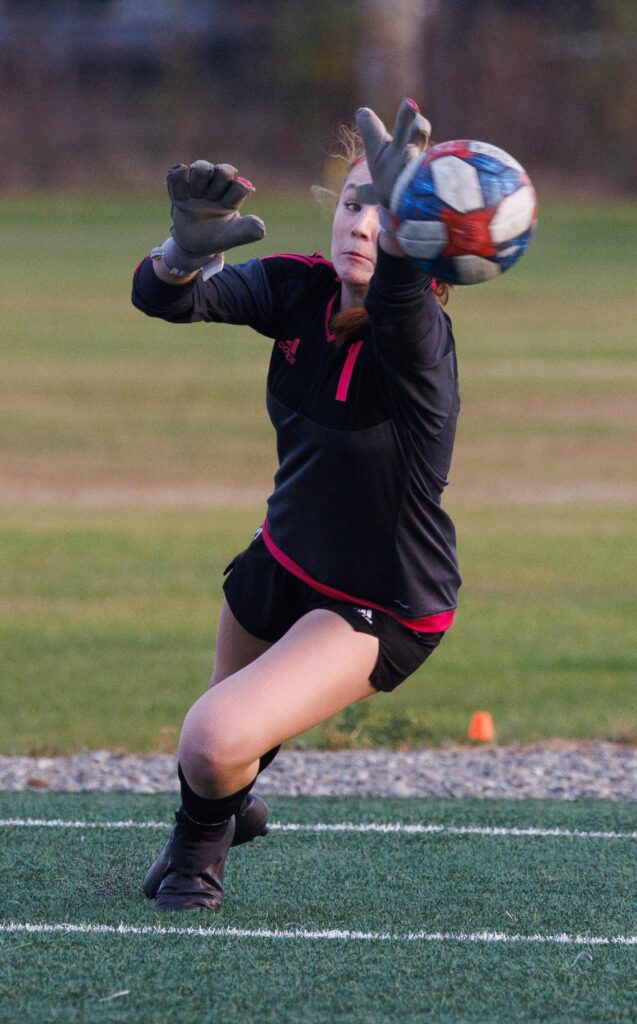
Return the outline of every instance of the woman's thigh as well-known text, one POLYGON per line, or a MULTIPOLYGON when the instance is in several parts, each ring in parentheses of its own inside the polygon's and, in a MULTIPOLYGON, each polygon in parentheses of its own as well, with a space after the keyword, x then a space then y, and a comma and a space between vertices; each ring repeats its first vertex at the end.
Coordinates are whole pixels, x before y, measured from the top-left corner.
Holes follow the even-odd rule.
POLYGON ((266 751, 324 721, 351 704, 377 692, 368 680, 378 659, 379 642, 375 636, 355 631, 342 617, 328 610, 318 609, 310 612, 297 621, 283 637, 253 660, 218 682, 193 705, 186 719, 185 728, 190 740, 201 746, 222 747, 228 760, 238 764, 253 761, 266 751))
POLYGON ((242 627, 233 614, 225 598, 222 603, 217 631, 215 663, 209 686, 213 687, 251 663, 272 646, 271 642, 265 641, 253 636, 242 627))

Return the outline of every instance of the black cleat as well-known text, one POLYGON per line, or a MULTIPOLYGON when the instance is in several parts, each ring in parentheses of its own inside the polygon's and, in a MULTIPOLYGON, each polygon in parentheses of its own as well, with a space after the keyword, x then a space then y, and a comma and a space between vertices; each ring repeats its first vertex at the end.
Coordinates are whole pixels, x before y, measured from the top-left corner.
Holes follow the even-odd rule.
MULTIPOLYGON (((249 842, 258 836, 265 836, 269 830, 267 824, 269 811, 267 806, 261 798, 253 794, 248 794, 244 799, 235 818, 235 830, 231 845, 236 846, 249 842)), ((146 897, 150 899, 155 898, 163 878, 169 866, 171 846, 174 837, 171 837, 166 844, 148 871, 143 882, 143 890, 146 897)))
POLYGON ((180 810, 176 815, 176 825, 168 845, 167 864, 157 889, 155 900, 156 909, 160 911, 175 911, 205 909, 219 910, 223 902, 223 876, 225 860, 233 839, 235 830, 234 816, 222 823, 204 827, 192 824, 180 810))
POLYGON ((244 799, 235 817, 236 828, 232 846, 237 846, 251 841, 257 837, 264 836, 268 833, 268 825, 269 809, 264 800, 255 794, 249 793, 244 799))

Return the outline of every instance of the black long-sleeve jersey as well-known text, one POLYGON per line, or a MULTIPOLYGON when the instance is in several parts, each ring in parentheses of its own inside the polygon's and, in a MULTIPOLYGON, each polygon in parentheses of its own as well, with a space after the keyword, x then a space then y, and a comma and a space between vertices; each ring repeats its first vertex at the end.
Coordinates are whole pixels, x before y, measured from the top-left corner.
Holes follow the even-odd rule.
POLYGON ((245 324, 274 340, 267 381, 267 408, 276 432, 279 463, 262 536, 273 556, 289 570, 323 592, 354 603, 382 609, 417 631, 434 632, 450 626, 460 583, 456 559, 454 526, 439 502, 447 480, 460 405, 455 350, 450 320, 435 301, 430 280, 407 260, 393 257, 380 250, 366 301, 370 325, 337 350, 329 323, 341 289, 332 264, 321 256, 279 255, 227 267, 206 282, 200 279, 179 287, 160 282, 146 258, 135 272, 132 301, 144 313, 176 323, 203 321, 245 324))

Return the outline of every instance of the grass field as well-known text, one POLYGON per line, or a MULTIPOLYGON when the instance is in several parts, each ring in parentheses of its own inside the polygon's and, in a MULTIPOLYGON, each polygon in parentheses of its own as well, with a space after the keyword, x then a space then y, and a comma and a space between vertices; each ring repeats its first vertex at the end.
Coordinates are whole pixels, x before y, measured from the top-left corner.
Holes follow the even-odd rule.
POLYGON ((268 837, 233 852, 227 866, 226 905, 221 913, 158 915, 139 892, 143 872, 163 842, 174 798, 113 794, 26 794, 1 794, 0 1019, 4 1022, 145 1022, 185 1021, 289 1024, 423 1022, 548 1022, 628 1024, 637 1015, 634 855, 637 822, 633 806, 595 801, 374 800, 305 798, 271 800, 275 828, 268 837))
MULTIPOLYGON (((137 260, 166 234, 168 219, 164 201, 21 200, 0 202, 5 244, 11 255, 11 290, 4 298, 0 364, 0 641, 4 653, 0 708, 0 751, 61 752, 98 746, 132 750, 173 749, 182 713, 205 685, 213 655, 220 572, 261 520, 274 466, 274 444, 262 402, 269 343, 241 329, 177 328, 144 318, 129 305, 130 274, 137 260)), ((494 714, 501 743, 554 736, 635 738, 635 525, 637 412, 634 326, 637 313, 637 208, 610 204, 591 207, 542 206, 539 234, 521 265, 495 284, 455 291, 450 304, 459 350, 464 407, 446 504, 457 522, 464 584, 457 624, 429 664, 391 698, 377 698, 301 740, 314 745, 423 744, 463 741, 470 712, 485 705, 494 714)), ((252 203, 268 223, 268 239, 258 251, 328 249, 329 222, 309 203, 260 199, 252 203)))

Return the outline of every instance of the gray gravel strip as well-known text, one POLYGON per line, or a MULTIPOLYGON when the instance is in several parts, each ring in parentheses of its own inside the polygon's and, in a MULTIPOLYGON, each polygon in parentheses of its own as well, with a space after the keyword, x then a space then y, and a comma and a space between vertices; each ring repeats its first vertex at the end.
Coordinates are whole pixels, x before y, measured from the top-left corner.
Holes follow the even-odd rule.
MULTIPOLYGON (((263 794, 346 796, 525 798, 553 798, 570 800, 584 798, 637 801, 637 749, 610 743, 568 743, 564 742, 521 747, 456 748, 402 752, 387 750, 345 750, 328 752, 283 750, 259 780, 257 791, 263 794)), ((176 762, 173 755, 122 755, 103 750, 66 757, 0 757, 0 790, 46 789, 69 792, 98 790, 152 793, 177 791, 176 762)))

